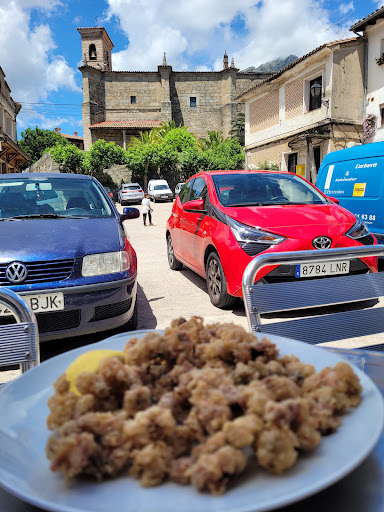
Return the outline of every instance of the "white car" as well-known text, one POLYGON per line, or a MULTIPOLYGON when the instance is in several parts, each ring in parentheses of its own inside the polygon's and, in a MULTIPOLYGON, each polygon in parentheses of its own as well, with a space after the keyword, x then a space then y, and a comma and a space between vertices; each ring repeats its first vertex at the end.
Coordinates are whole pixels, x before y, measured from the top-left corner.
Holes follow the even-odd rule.
POLYGON ((178 183, 175 188, 175 198, 180 192, 180 191, 184 184, 184 182, 180 183, 178 183))
POLYGON ((144 192, 141 186, 137 183, 126 183, 128 184, 123 184, 121 188, 118 193, 118 202, 122 205, 129 203, 140 203, 144 196, 144 192))

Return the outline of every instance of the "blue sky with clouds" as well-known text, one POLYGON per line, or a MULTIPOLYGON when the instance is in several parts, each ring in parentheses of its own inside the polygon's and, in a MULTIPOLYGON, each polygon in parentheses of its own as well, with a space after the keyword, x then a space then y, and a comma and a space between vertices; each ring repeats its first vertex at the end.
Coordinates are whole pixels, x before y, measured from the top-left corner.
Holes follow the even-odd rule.
POLYGON ((104 26, 113 42, 112 62, 113 70, 156 70, 166 51, 168 64, 176 70, 221 70, 224 51, 235 61, 235 66, 241 69, 291 54, 302 56, 325 42, 355 36, 348 30, 352 24, 372 13, 384 3, 378 0, 358 0, 339 2, 331 0, 176 0, 0 0, 0 65, 4 72, 14 100, 23 104, 18 117, 18 136, 26 127, 52 129, 59 125, 62 132, 71 134, 76 130, 82 135, 81 105, 82 101, 82 78, 78 68, 81 63, 81 39, 76 27, 104 26))

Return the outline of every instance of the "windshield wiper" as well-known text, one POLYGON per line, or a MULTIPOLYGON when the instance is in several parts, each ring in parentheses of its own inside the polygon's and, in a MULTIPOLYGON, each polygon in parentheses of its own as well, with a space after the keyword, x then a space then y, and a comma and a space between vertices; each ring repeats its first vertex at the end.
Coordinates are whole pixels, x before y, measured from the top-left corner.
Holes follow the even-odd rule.
POLYGON ((270 201, 272 202, 267 202, 259 203, 260 206, 269 206, 284 205, 288 205, 297 204, 299 203, 294 203, 287 201, 281 202, 283 201, 270 201))
POLYGON ((264 204, 260 202, 249 202, 247 203, 235 203, 226 205, 226 207, 242 207, 257 206, 261 206, 264 204))
POLYGON ((15 220, 41 218, 61 219, 74 218, 78 219, 83 218, 87 218, 89 217, 67 215, 48 213, 43 213, 41 214, 36 214, 20 215, 11 217, 7 219, 2 219, 5 220, 15 220))

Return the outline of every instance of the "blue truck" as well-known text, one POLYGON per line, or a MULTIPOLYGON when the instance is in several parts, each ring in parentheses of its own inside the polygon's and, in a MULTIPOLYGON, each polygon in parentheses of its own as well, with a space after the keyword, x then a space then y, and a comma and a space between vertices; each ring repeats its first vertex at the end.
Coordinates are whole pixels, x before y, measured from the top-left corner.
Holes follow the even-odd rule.
POLYGON ((376 237, 379 244, 384 244, 384 141, 356 146, 327 154, 321 164, 318 174, 316 185, 323 193, 338 200, 340 205, 346 208, 367 224, 370 230, 376 237))

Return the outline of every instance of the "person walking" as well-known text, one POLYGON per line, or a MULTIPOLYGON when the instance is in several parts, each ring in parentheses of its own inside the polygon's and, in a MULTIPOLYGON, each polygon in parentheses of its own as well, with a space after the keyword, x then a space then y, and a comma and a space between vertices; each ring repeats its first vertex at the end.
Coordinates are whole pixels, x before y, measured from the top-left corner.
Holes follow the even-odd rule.
POLYGON ((144 226, 146 226, 147 215, 148 215, 149 225, 153 225, 152 222, 152 218, 151 213, 152 211, 150 198, 149 194, 145 194, 145 196, 142 200, 142 213, 144 226))

